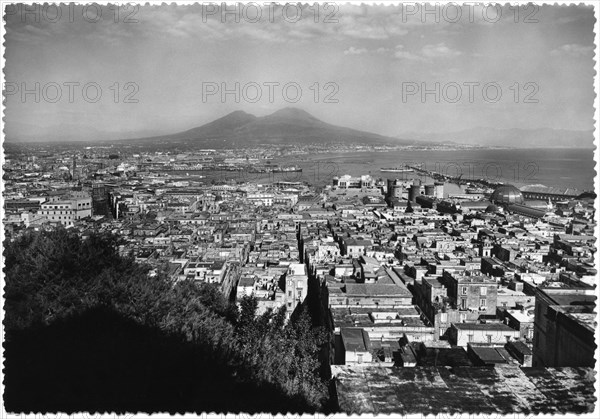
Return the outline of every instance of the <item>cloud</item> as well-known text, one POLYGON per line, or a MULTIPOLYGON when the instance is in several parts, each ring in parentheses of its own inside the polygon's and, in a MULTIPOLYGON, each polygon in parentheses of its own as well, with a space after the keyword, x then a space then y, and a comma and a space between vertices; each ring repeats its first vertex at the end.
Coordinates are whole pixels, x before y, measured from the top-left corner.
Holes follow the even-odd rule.
POLYGON ((400 44, 395 47, 394 57, 397 58, 405 60, 416 61, 424 61, 424 58, 418 55, 417 55, 405 50, 403 45, 400 44))
POLYGON ((356 48, 352 46, 351 47, 343 52, 345 56, 346 55, 358 55, 365 54, 369 51, 365 48, 356 48))
POLYGON ((593 52, 593 46, 585 46, 578 44, 565 44, 558 48, 551 51, 552 56, 556 56, 569 55, 575 57, 581 57, 591 55, 593 52))
POLYGON ((274 5, 270 11, 267 7, 262 8, 260 17, 254 21, 256 13, 252 12, 250 16, 241 9, 228 14, 218 6, 208 14, 198 7, 194 8, 162 6, 157 9, 142 7, 139 12, 144 22, 151 22, 151 35, 157 32, 164 33, 168 36, 191 37, 230 39, 238 39, 279 42, 292 41, 309 41, 321 40, 325 38, 339 40, 385 40, 406 35, 408 31, 401 21, 401 15, 392 13, 385 7, 367 7, 355 5, 344 5, 338 8, 320 6, 317 16, 313 7, 306 4, 302 9, 300 20, 292 21, 288 17, 297 15, 291 11, 283 13, 283 5, 274 5))
POLYGON ((450 48, 443 42, 434 45, 430 44, 423 46, 421 53, 424 57, 429 58, 438 58, 455 57, 461 54, 461 52, 450 48))
POLYGON ((369 53, 370 54, 385 54, 391 51, 389 48, 381 47, 374 49, 360 48, 356 48, 352 46, 346 50, 344 51, 344 55, 360 55, 369 53))
POLYGON ((419 52, 415 53, 407 51, 402 44, 397 45, 394 53, 394 57, 401 59, 413 61, 431 61, 435 59, 456 57, 462 54, 461 52, 450 48, 443 42, 438 44, 428 44, 422 47, 419 52))
POLYGON ((138 23, 123 23, 124 19, 130 15, 123 13, 118 24, 113 21, 113 12, 103 6, 102 18, 96 23, 91 24, 82 18, 81 6, 76 6, 75 13, 79 18, 69 23, 67 6, 62 7, 63 19, 54 24, 33 21, 23 24, 17 14, 8 16, 7 31, 9 37, 19 42, 40 39, 44 41, 61 32, 66 38, 90 35, 96 36, 100 32, 114 44, 123 37, 133 34, 139 38, 152 38, 171 39, 178 42, 202 40, 215 41, 239 40, 274 43, 297 42, 309 43, 325 39, 337 41, 383 41, 405 36, 408 30, 398 10, 384 6, 344 5, 333 7, 320 5, 317 13, 313 5, 303 4, 301 12, 291 10, 285 11, 283 5, 261 6, 258 11, 241 6, 229 7, 225 10, 218 6, 213 9, 201 5, 177 6, 164 4, 160 6, 140 6, 134 16, 138 23), (297 14, 302 17, 298 20, 294 20, 297 14))

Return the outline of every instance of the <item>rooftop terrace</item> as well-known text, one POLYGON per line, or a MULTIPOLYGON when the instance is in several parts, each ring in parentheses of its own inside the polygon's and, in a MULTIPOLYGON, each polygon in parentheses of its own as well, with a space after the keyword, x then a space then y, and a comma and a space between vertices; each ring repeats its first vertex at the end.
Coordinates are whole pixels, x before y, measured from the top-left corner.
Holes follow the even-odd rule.
POLYGON ((495 367, 430 367, 396 368, 373 366, 332 366, 332 371, 336 379, 336 388, 340 410, 349 414, 371 413, 376 414, 404 414, 473 413, 481 414, 490 413, 510 414, 515 413, 579 413, 592 412, 594 408, 594 370, 590 368, 558 368, 544 369, 509 366, 495 367))

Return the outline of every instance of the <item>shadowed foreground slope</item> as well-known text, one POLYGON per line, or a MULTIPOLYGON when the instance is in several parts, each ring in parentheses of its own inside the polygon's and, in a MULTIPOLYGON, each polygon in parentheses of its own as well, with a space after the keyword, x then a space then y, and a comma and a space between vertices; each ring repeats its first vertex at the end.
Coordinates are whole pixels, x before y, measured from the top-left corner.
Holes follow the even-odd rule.
POLYGON ((285 324, 285 308, 256 316, 257 300, 250 297, 242 298, 239 308, 229 303, 214 284, 198 284, 192 281, 179 281, 175 284, 165 280, 159 268, 159 275, 149 275, 149 266, 138 265, 131 256, 122 256, 117 250, 120 240, 113 235, 92 234, 82 239, 75 232, 60 229, 46 232, 28 232, 15 240, 5 242, 5 380, 4 403, 9 412, 102 411, 239 412, 313 412, 323 408, 327 402, 326 381, 319 377, 320 364, 318 358, 321 332, 311 326, 308 313, 304 310, 292 321, 285 324))
POLYGON ((140 325, 109 309, 94 309, 41 328, 33 328, 16 333, 5 345, 5 406, 9 412, 104 411, 130 412, 141 411, 147 412, 158 411, 181 412, 189 411, 244 412, 275 412, 304 411, 307 407, 300 398, 293 399, 284 395, 273 386, 262 385, 237 378, 234 370, 219 359, 222 354, 214 354, 205 348, 165 334, 159 330, 140 325))

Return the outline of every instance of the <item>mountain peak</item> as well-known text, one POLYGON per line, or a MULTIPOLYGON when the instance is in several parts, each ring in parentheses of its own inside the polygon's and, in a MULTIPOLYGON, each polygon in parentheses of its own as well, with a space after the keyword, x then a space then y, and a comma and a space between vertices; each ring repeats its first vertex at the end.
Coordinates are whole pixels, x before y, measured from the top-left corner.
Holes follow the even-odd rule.
POLYGON ((237 110, 225 115, 225 118, 230 117, 254 117, 254 115, 253 115, 241 110, 237 110))
POLYGON ((376 144, 393 143, 402 144, 407 143, 396 139, 375 134, 329 124, 316 118, 309 113, 301 109, 293 107, 286 107, 266 116, 258 117, 240 110, 228 114, 204 125, 183 132, 157 137, 163 139, 202 141, 206 144, 211 144, 222 146, 227 143, 231 145, 241 141, 250 144, 315 144, 347 142, 352 143, 372 143, 376 144))
POLYGON ((281 117, 299 119, 309 119, 316 120, 316 118, 307 112, 299 108, 291 107, 285 107, 267 116, 270 117, 281 117))

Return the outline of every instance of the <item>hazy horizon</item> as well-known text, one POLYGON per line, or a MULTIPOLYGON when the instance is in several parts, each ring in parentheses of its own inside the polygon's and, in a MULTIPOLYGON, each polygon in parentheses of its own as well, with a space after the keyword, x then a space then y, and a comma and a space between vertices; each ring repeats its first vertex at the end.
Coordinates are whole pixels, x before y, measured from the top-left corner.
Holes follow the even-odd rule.
MULTIPOLYGON (((86 127, 75 127, 76 131, 71 131, 72 135, 76 135, 95 134, 108 137, 104 140, 108 142, 115 141, 126 141, 129 139, 136 139, 166 136, 190 130, 228 116, 233 113, 241 111, 259 117, 267 116, 286 108, 282 108, 271 112, 267 112, 259 114, 255 114, 247 111, 237 110, 208 121, 204 124, 197 125, 181 128, 175 131, 171 130, 162 132, 149 130, 133 131, 124 131, 104 132, 96 131, 88 132, 86 127)), ((528 132, 533 132, 549 130, 559 132, 563 130, 557 129, 551 129, 543 127, 526 129, 516 128, 497 128, 477 126, 465 130, 449 131, 439 131, 401 132, 395 135, 390 135, 391 138, 404 139, 412 139, 424 142, 436 142, 427 138, 428 135, 435 136, 436 138, 446 136, 450 137, 454 134, 458 134, 468 131, 491 131, 500 133, 513 131, 516 130, 528 132)), ((21 139, 5 138, 8 143, 30 142, 45 142, 35 139, 21 139)), ((68 139, 63 142, 85 142, 89 140, 82 138, 80 139, 68 139)), ((592 130, 564 130, 565 131, 583 133, 589 133, 593 134, 592 130)), ((449 138, 443 142, 453 143, 460 143, 449 138)), ((49 139, 48 142, 60 142, 60 139, 49 139)), ((593 143, 590 143, 589 148, 594 148, 593 143)), ((303 110, 302 108, 290 107, 285 107, 303 110)), ((561 146, 550 146, 554 148, 561 148, 561 146)), ((318 116, 310 114, 318 119, 318 116)))

